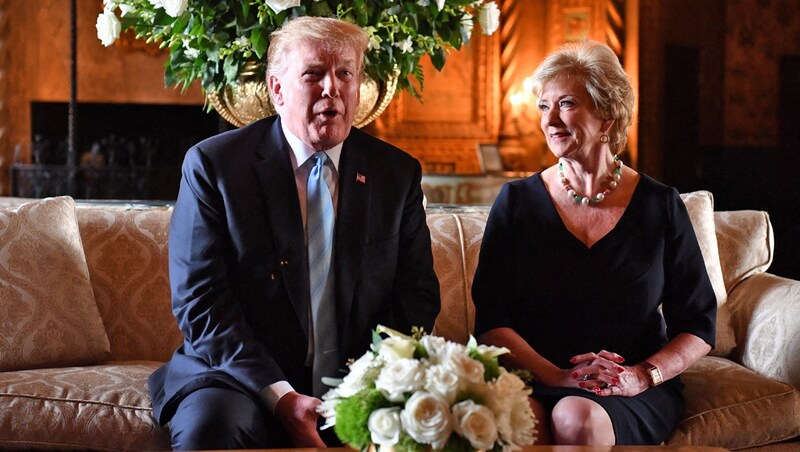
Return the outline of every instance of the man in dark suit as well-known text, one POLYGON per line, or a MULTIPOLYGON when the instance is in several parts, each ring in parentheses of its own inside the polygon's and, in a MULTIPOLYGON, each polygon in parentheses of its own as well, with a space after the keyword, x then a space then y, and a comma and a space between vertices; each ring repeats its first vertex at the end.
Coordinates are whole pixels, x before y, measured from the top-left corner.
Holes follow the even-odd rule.
POLYGON ((183 175, 170 229, 169 254, 173 312, 186 339, 169 361, 149 378, 154 414, 162 425, 169 422, 175 449, 298 447, 324 447, 317 426, 320 391, 316 344, 332 337, 337 343, 335 369, 346 369, 345 360, 363 355, 371 341, 371 330, 380 323, 405 332, 418 325, 430 332, 439 309, 439 285, 433 269, 430 237, 424 216, 420 163, 402 151, 351 127, 359 97, 367 38, 359 27, 329 18, 303 17, 292 20, 270 37, 268 81, 273 102, 279 114, 206 140, 188 150, 183 166, 183 175), (335 326, 315 329, 313 275, 309 265, 312 225, 307 225, 312 214, 311 191, 317 194, 308 174, 320 174, 333 207, 329 274, 335 326))

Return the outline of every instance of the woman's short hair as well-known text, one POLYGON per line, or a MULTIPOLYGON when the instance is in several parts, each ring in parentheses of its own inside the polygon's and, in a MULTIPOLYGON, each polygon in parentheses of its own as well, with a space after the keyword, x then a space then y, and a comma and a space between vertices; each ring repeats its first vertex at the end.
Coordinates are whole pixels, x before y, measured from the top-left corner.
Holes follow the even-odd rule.
POLYGON ((286 69, 287 57, 292 49, 303 42, 315 42, 321 44, 326 51, 341 53, 351 50, 355 51, 359 65, 359 75, 363 80, 364 60, 364 55, 369 42, 366 32, 358 26, 332 17, 302 16, 290 20, 281 27, 270 34, 270 43, 267 55, 267 76, 282 74, 286 69))
POLYGON ((608 132, 610 148, 615 152, 622 152, 627 142, 627 131, 632 122, 635 95, 628 76, 622 67, 617 56, 608 46, 595 41, 589 40, 567 45, 546 57, 533 74, 533 92, 535 96, 540 97, 545 84, 551 81, 563 78, 574 78, 584 85, 595 106, 599 116, 603 119, 614 119, 614 123, 608 132))

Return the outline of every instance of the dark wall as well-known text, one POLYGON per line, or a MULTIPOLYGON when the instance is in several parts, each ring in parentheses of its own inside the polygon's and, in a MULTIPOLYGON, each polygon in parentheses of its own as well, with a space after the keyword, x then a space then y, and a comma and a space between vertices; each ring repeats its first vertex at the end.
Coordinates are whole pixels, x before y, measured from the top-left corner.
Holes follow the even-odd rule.
POLYGON ((660 0, 643 4, 642 59, 640 78, 642 84, 640 158, 642 169, 683 192, 704 189, 714 193, 716 210, 763 210, 769 212, 775 235, 774 261, 769 271, 780 276, 800 279, 800 185, 794 182, 800 169, 800 50, 796 45, 800 36, 800 9, 795 0, 745 0, 734 2, 719 0, 660 0))

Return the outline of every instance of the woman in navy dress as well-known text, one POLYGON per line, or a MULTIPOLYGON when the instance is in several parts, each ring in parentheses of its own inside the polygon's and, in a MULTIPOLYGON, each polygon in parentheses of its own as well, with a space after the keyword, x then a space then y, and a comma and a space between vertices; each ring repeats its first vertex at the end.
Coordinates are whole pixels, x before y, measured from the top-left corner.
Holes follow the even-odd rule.
POLYGON ((664 441, 683 417, 684 403, 679 375, 714 347, 716 301, 689 217, 677 191, 623 164, 617 154, 624 151, 635 99, 629 80, 611 49, 597 42, 586 42, 563 49, 547 57, 534 74, 534 89, 541 115, 541 126, 551 152, 559 159, 557 164, 527 178, 506 184, 492 207, 484 235, 473 290, 476 313, 476 334, 482 342, 511 349, 506 365, 529 371, 533 380, 532 405, 539 421, 537 443, 606 445, 623 444, 658 444, 664 441))

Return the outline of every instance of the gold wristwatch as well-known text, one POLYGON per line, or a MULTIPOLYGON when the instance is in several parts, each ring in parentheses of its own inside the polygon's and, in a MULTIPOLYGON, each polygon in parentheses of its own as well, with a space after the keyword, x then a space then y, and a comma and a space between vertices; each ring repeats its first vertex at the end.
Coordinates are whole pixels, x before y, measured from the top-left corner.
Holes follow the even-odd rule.
POLYGON ((643 361, 642 364, 647 372, 648 376, 649 376, 650 382, 653 387, 657 386, 663 382, 663 377, 659 368, 652 364, 647 361, 643 361))

